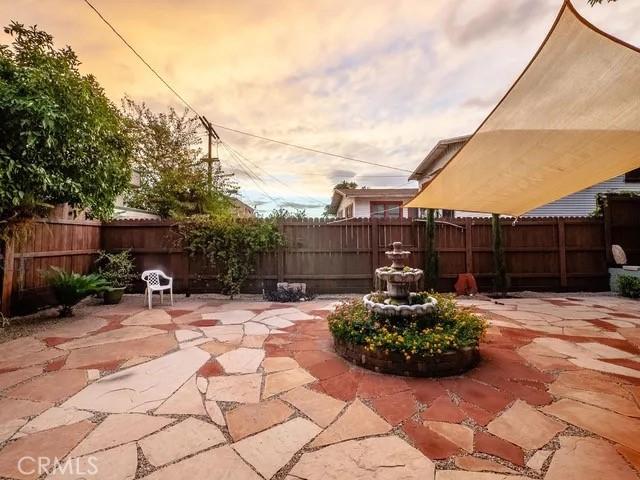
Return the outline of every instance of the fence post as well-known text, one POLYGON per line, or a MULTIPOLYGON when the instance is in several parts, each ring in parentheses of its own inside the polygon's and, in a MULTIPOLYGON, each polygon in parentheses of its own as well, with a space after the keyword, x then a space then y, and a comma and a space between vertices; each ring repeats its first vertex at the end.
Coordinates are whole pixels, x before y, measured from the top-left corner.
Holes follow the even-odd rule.
POLYGON ((565 224, 565 220, 562 218, 558 218, 558 237, 559 259, 560 287, 567 287, 568 283, 567 279, 566 250, 565 224))
POLYGON ((469 217, 465 217, 465 257, 466 273, 473 273, 473 262, 472 237, 472 219, 469 217))
POLYGON ((610 195, 606 195, 602 202, 603 208, 604 228, 605 251, 607 266, 614 265, 614 261, 612 252, 611 248, 612 244, 612 223, 610 203, 612 199, 610 195))
POLYGON ((370 239, 369 239, 371 251, 371 267, 372 281, 374 290, 377 290, 375 271, 379 264, 379 222, 377 218, 372 218, 370 221, 370 239))
POLYGON ((2 289, 1 310, 2 314, 8 317, 11 313, 11 302, 13 286, 13 281, 15 257, 15 245, 13 237, 5 240, 4 262, 2 284, 2 289))
MULTIPOLYGON (((277 253, 277 282, 284 282, 285 268, 285 247, 279 247, 277 253)), ((280 234, 284 237, 284 225, 281 220, 278 224, 278 230, 280 234)))

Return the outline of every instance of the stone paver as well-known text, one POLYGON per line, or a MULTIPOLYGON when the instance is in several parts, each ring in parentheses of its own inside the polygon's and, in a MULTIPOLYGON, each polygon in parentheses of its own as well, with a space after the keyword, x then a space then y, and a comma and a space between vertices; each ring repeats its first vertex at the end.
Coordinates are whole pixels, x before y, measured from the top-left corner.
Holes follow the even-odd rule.
POLYGON ((519 466, 524 466, 524 454, 521 448, 512 443, 500 438, 484 432, 476 432, 474 440, 474 448, 476 452, 484 453, 501 458, 519 466))
POLYGON ((404 391, 374 399, 372 403, 375 410, 388 422, 393 425, 398 425, 415 414, 418 410, 418 405, 411 391, 404 391))
POLYGON ((4 423, 0 423, 0 443, 1 443, 11 438, 27 421, 26 419, 22 419, 18 418, 20 419, 16 419, 5 421, 4 423))
POLYGON ((157 431, 173 422, 175 420, 166 418, 134 413, 135 414, 118 414, 110 415, 83 440, 71 453, 71 457, 78 457, 86 455, 99 450, 110 448, 120 445, 138 440, 157 431))
POLYGON ((638 370, 614 364, 591 358, 572 358, 568 361, 579 367, 586 368, 602 372, 608 373, 640 379, 640 370, 638 370))
MULTIPOLYGON (((337 302, 311 301, 286 307, 262 302, 214 300, 185 301, 178 296, 174 307, 156 305, 152 311, 143 308, 141 298, 127 296, 121 305, 81 308, 77 317, 0 345, 0 466, 11 468, 11 459, 39 445, 46 454, 63 448, 84 467, 94 456, 102 470, 97 479, 122 480, 146 475, 153 479, 198 478, 256 479, 276 475, 287 480, 323 478, 422 478, 434 480, 432 460, 442 460, 435 479, 484 480, 582 478, 608 478, 609 470, 624 480, 635 465, 640 469, 640 303, 611 296, 500 299, 499 303, 480 299, 459 299, 460 303, 481 312, 492 324, 481 347, 483 360, 476 368, 460 376, 438 379, 408 378, 377 374, 355 367, 336 355, 325 317, 337 302), (564 421, 590 433, 592 437, 569 437, 564 421), (156 471, 137 465, 139 451, 156 471), (69 441, 78 425, 86 425, 86 432, 69 441)), ((68 472, 50 478, 83 478, 68 472)))
POLYGON ((87 420, 93 417, 93 413, 72 408, 53 407, 47 410, 29 422, 21 428, 19 434, 20 436, 54 428, 79 422, 83 420, 87 420))
POLYGON ((263 398, 268 398, 272 396, 315 381, 317 379, 314 377, 305 370, 301 368, 298 368, 289 370, 272 373, 266 376, 264 389, 263 398))
POLYGON ((242 340, 240 346, 248 348, 261 348, 268 337, 268 335, 245 335, 242 340))
POLYGON ((531 477, 520 475, 508 475, 500 473, 478 472, 470 472, 451 470, 441 470, 436 473, 435 480, 529 480, 533 478, 531 477))
POLYGON ((255 336, 260 335, 269 335, 270 330, 267 326, 261 323, 251 322, 246 322, 244 325, 244 331, 245 335, 255 336))
POLYGON ((163 330, 144 326, 131 326, 103 332, 95 335, 66 342, 56 346, 60 349, 69 350, 113 343, 131 340, 135 340, 167 333, 163 330))
POLYGON ((66 321, 35 335, 38 338, 65 338, 69 339, 83 337, 104 327, 108 324, 107 319, 89 316, 83 318, 67 319, 66 321))
POLYGON ((592 438, 564 436, 560 438, 560 449, 554 455, 544 480, 600 480, 604 479, 631 480, 639 478, 636 474, 618 454, 613 446, 602 440, 592 438))
POLYGON ((455 465, 462 470, 477 472, 492 472, 508 474, 517 474, 517 471, 492 460, 469 456, 455 457, 455 465))
POLYGON ((39 375, 43 373, 43 368, 39 366, 30 367, 11 371, 6 373, 0 374, 0 391, 6 389, 31 378, 39 375))
POLYGON ((553 452, 550 450, 537 450, 531 457, 527 462, 526 465, 529 468, 536 471, 541 471, 544 464, 549 457, 553 452))
POLYGON ((196 339, 201 337, 202 333, 192 330, 177 330, 174 332, 177 342, 184 342, 196 339))
POLYGON ((209 358, 209 354, 197 348, 192 348, 172 353, 154 360, 132 367, 124 371, 109 375, 91 384, 66 402, 67 406, 113 413, 134 412, 144 412, 156 408, 199 369, 209 358))
POLYGON ((333 422, 333 421, 343 409, 346 403, 324 394, 310 390, 304 387, 298 387, 283 394, 280 398, 292 405, 307 416, 318 425, 322 427, 326 427, 333 422))
POLYGON ((383 434, 391 430, 391 426, 360 401, 356 399, 345 411, 338 419, 318 436, 311 445, 313 447, 318 447, 335 443, 355 438, 383 434))
POLYGON ((5 446, 0 453, 0 477, 6 477, 18 479, 34 479, 46 471, 39 471, 37 464, 30 461, 30 458, 36 459, 42 457, 50 459, 58 458, 63 459, 73 447, 94 428, 94 424, 85 420, 74 424, 58 427, 53 429, 32 434, 21 438, 5 446), (19 464, 20 460, 26 457, 28 458, 19 464))
POLYGON ((225 442, 225 438, 218 428, 209 423, 190 417, 190 418, 141 440, 139 444, 145 456, 153 466, 161 466, 225 442))
POLYGON ((246 348, 242 347, 237 349, 227 352, 217 357, 217 361, 221 364, 226 373, 230 374, 235 373, 255 373, 265 356, 264 350, 260 349, 246 348))
POLYGON ((87 384, 87 375, 85 371, 81 370, 63 370, 50 373, 27 381, 6 391, 5 393, 8 397, 39 401, 45 401, 54 403, 66 399, 80 390, 87 384))
POLYGON ((233 310, 229 311, 212 313, 206 313, 202 315, 202 318, 208 320, 219 320, 222 324, 226 325, 233 324, 241 324, 250 320, 256 316, 254 312, 247 310, 233 310))
MULTIPOLYGON (((576 400, 613 411, 627 416, 640 417, 640 407, 633 399, 612 393, 595 392, 588 390, 584 390, 569 386, 560 380, 553 383, 549 388, 549 392, 558 397, 563 398, 568 398, 576 400)), ((611 390, 615 391, 612 385, 611 390)))
POLYGON ((201 349, 215 356, 218 356, 236 348, 233 344, 226 343, 213 340, 206 343, 204 343, 198 346, 201 349))
POLYGON ((53 406, 53 404, 49 402, 35 401, 18 399, 4 398, 0 398, 0 424, 13 420, 37 415, 53 406))
POLYGON ((171 324, 171 316, 163 310, 159 309, 152 309, 150 310, 145 310, 130 317, 122 322, 122 324, 130 326, 134 325, 139 326, 158 325, 171 324))
POLYGON ((360 480, 394 480, 398 479, 409 480, 428 480, 433 478, 435 469, 433 462, 399 438, 395 436, 360 440, 353 440, 323 448, 315 452, 305 453, 291 471, 295 478, 303 478, 307 480, 322 480, 326 479, 337 480, 347 479, 360 480))
POLYGON ((615 442, 620 443, 632 449, 640 451, 640 420, 632 419, 616 413, 569 399, 561 399, 555 403, 543 408, 544 412, 615 442))
POLYGON ((435 432, 469 453, 473 452, 473 430, 466 426, 453 423, 429 421, 425 421, 424 425, 431 430, 435 432))
POLYGON ((297 361, 290 357, 269 357, 264 359, 262 366, 266 373, 271 373, 286 370, 294 369, 300 367, 297 361))
POLYGON ((281 468, 289 462, 293 455, 318 434, 322 430, 317 426, 304 418, 296 418, 233 444, 232 446, 240 456, 257 470, 264 478, 271 478, 281 468))
POLYGON ((245 403, 258 403, 260 400, 260 391, 262 378, 262 374, 248 374, 244 375, 228 376, 210 377, 206 397, 209 400, 245 403))
POLYGON ((181 479, 204 480, 210 479, 223 480, 261 480, 261 477, 257 474, 228 446, 224 446, 201 453, 187 459, 160 469, 148 476, 144 477, 144 480, 174 480, 181 479))
POLYGON ((46 480, 89 480, 93 478, 103 480, 131 480, 135 477, 138 463, 137 450, 135 443, 129 443, 124 445, 75 459, 72 459, 73 471, 69 468, 63 471, 61 467, 46 477, 46 480))
POLYGON ((538 449, 548 443, 553 437, 566 428, 562 423, 541 413, 524 402, 518 400, 512 406, 493 421, 488 424, 487 428, 489 432, 521 447, 527 450, 538 449))
POLYGON ((201 327, 201 329, 207 337, 214 339, 221 342, 233 344, 238 344, 242 341, 243 333, 243 325, 231 325, 224 325, 208 327, 201 327))
POLYGON ((262 431, 286 420, 295 412, 279 399, 274 399, 256 404, 249 404, 241 405, 230 411, 226 415, 226 422, 230 435, 234 441, 238 441, 255 433, 262 431))
POLYGON ((0 360, 0 371, 7 371, 30 366, 39 365, 64 357, 66 353, 56 348, 44 348, 44 349, 36 351, 32 353, 24 352, 20 354, 13 355, 5 354, 3 351, 3 356, 0 360))
POLYGON ((215 400, 205 400, 205 407, 207 414, 212 421, 216 424, 220 426, 225 426, 226 424, 223 413, 215 400))
MULTIPOLYGON (((154 411, 155 414, 169 415, 173 414, 188 415, 206 415, 201 393, 196 383, 196 376, 192 377, 154 411)), ((202 377, 198 377, 206 382, 207 380, 202 377)))

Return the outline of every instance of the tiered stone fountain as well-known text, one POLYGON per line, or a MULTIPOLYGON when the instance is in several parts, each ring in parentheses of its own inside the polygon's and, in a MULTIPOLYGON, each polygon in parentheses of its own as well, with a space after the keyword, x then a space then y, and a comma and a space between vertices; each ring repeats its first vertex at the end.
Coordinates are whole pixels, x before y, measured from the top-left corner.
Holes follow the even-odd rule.
MULTIPOLYGON (((371 350, 362 345, 347 342, 335 338, 335 349, 341 356, 359 366, 382 373, 410 376, 435 377, 457 375, 476 365, 480 358, 477 346, 430 355, 412 355, 408 356, 403 353, 383 350, 371 350)), ((404 262, 410 255, 410 251, 404 251, 400 242, 393 242, 393 251, 387 251, 386 255, 392 262, 391 266, 378 268, 375 272, 376 278, 386 282, 386 291, 368 294, 363 297, 364 304, 368 310, 389 322, 426 318, 437 312, 437 299, 410 291, 410 287, 418 282, 423 276, 423 270, 405 266, 404 262)), ((437 322, 437 318, 432 319, 437 322)))
POLYGON ((372 300, 378 294, 368 294, 363 297, 364 303, 368 310, 387 317, 402 316, 423 315, 434 310, 437 303, 433 297, 423 298, 417 294, 409 291, 411 285, 415 285, 422 277, 424 272, 420 269, 407 267, 403 264, 410 254, 410 251, 403 251, 401 242, 394 242, 392 251, 385 252, 386 256, 392 261, 391 267, 383 267, 376 269, 375 274, 376 278, 386 282, 387 289, 384 293, 385 298, 381 303, 372 300), (424 303, 415 302, 419 297, 424 303))

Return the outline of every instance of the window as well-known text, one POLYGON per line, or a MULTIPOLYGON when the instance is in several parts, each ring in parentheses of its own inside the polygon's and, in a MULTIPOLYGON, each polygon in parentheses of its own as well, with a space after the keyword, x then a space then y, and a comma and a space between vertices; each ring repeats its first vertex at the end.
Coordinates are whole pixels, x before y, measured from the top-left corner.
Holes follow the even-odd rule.
POLYGON ((640 183, 640 168, 637 168, 625 174, 625 183, 640 183))
POLYGON ((352 203, 345 208, 345 217, 348 218, 352 218, 354 215, 354 206, 352 203))
POLYGON ((370 216, 373 218, 400 218, 402 215, 402 202, 395 202, 375 201, 370 202, 370 216))

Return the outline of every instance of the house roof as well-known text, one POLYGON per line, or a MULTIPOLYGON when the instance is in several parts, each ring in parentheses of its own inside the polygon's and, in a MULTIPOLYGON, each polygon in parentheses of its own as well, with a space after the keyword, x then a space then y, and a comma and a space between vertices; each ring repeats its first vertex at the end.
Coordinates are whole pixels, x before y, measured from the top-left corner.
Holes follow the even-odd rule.
POLYGON ((253 214, 255 210, 254 208, 248 205, 239 199, 231 196, 230 200, 232 204, 235 208, 241 209, 245 209, 252 213, 253 214))
MULTIPOLYGON (((472 135, 462 135, 464 136, 452 137, 438 141, 432 149, 413 172, 409 178, 409 180, 418 180, 429 174, 433 174, 438 172, 432 171, 436 162, 447 150, 451 145, 460 144, 461 147, 472 135)), ((438 170, 442 169, 445 165, 439 165, 438 170)))
POLYGON ((354 189, 334 189, 333 195, 329 209, 331 213, 335 214, 343 198, 370 198, 393 199, 403 200, 411 198, 417 194, 418 190, 417 188, 358 188, 354 189))

